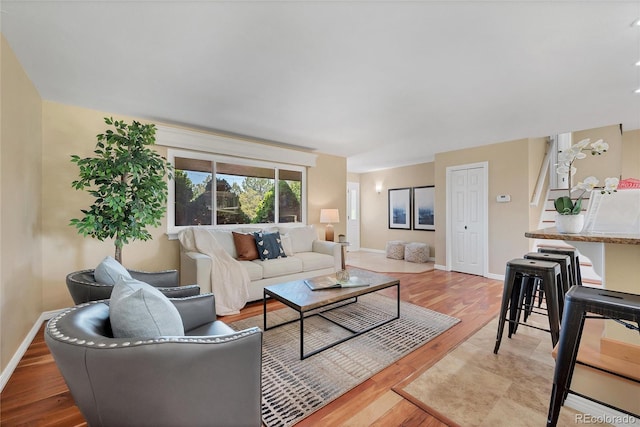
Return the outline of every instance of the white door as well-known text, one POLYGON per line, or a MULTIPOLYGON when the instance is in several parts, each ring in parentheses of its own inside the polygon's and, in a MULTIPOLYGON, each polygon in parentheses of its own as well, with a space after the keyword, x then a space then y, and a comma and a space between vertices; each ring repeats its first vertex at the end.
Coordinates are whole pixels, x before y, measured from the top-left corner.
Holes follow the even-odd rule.
POLYGON ((350 244, 346 249, 350 251, 356 251, 360 249, 360 214, 359 183, 355 182, 347 182, 347 240, 350 244))
POLYGON ((448 172, 450 209, 449 211, 450 237, 448 238, 450 246, 450 269, 455 271, 484 276, 486 255, 485 247, 487 226, 486 209, 486 168, 481 167, 452 168, 448 172))

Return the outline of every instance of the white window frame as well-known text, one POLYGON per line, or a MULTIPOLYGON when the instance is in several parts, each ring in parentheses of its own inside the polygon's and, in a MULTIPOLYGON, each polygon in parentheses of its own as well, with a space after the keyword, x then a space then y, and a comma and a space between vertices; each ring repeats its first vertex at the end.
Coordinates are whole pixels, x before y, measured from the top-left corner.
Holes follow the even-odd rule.
MULTIPOLYGON (((175 158, 178 157, 209 161, 213 162, 213 180, 216 180, 216 163, 230 163, 239 165, 274 169, 276 182, 276 198, 278 195, 278 187, 277 183, 280 169, 298 171, 302 173, 301 194, 301 223, 307 224, 307 167, 298 165, 263 161, 194 151, 168 148, 167 153, 167 160, 173 165, 175 165, 175 158)), ((170 239, 176 239, 180 230, 192 227, 192 225, 186 226, 175 226, 175 183, 173 178, 168 183, 167 218, 167 234, 170 239)), ((267 227, 277 224, 279 204, 276 202, 275 209, 274 223, 256 224, 225 224, 219 225, 215 224, 207 227, 232 228, 236 228, 243 225, 249 225, 253 227, 258 227, 262 226, 267 227)), ((214 196, 212 202, 215 210, 216 196, 213 190, 214 196)), ((211 220, 216 220, 214 216, 211 220)))

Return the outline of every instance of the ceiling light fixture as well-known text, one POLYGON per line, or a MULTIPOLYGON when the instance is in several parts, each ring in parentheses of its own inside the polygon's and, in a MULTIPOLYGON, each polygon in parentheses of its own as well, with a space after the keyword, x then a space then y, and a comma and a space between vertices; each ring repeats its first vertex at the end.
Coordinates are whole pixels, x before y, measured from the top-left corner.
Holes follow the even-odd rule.
POLYGON ((630 26, 640 26, 640 18, 638 18, 632 22, 630 26))

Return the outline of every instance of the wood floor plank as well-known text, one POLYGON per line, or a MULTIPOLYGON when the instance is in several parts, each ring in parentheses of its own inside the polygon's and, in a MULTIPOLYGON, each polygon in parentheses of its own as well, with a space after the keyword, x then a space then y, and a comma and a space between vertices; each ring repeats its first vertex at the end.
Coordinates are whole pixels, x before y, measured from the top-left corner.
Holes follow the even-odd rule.
MULTIPOLYGON (((437 270, 424 273, 388 273, 401 281, 401 299, 461 319, 460 323, 372 377, 299 423, 298 427, 352 425, 402 426, 443 427, 442 423, 394 392, 394 387, 434 364, 498 313, 502 291, 502 282, 472 275, 437 270)), ((0 426, 49 426, 53 427, 86 426, 45 344, 42 327, 0 395, 0 426)), ((227 323, 262 314, 262 303, 251 303, 237 315, 226 316, 222 319, 227 323)), ((280 303, 270 301, 268 307, 269 312, 283 307, 280 303)), ((395 297, 395 290, 382 291, 391 297, 395 297)))

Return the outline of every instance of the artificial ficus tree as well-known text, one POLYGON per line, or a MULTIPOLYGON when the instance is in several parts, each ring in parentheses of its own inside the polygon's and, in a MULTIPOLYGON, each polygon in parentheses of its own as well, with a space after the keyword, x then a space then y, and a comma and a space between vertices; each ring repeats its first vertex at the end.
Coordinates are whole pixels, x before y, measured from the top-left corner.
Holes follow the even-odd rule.
POLYGON ((78 190, 86 190, 95 200, 88 209, 82 209, 83 217, 71 219, 70 225, 75 226, 80 234, 93 237, 101 241, 109 238, 114 239, 115 251, 115 259, 122 264, 122 247, 131 241, 138 240, 145 241, 153 238, 146 228, 159 226, 166 211, 168 185, 166 178, 172 179, 173 168, 164 158, 151 148, 155 143, 155 133, 156 129, 154 124, 144 124, 134 121, 130 124, 110 118, 104 118, 105 123, 114 127, 98 135, 94 157, 81 158, 76 155, 71 155, 71 161, 79 166, 79 179, 72 181, 72 187, 78 190))

